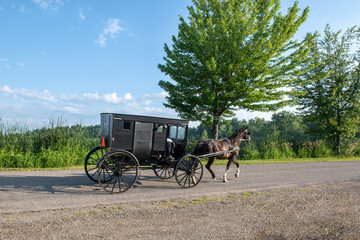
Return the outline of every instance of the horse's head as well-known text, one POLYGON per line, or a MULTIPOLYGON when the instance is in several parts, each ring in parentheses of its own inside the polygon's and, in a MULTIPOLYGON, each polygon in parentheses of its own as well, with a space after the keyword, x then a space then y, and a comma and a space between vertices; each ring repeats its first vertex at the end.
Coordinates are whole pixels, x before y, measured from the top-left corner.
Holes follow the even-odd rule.
POLYGON ((236 143, 241 144, 242 141, 250 142, 251 140, 250 133, 247 126, 245 126, 235 131, 231 138, 235 140, 236 143))
POLYGON ((248 127, 246 127, 245 131, 244 129, 244 134, 242 138, 243 141, 251 142, 250 132, 248 131, 248 127))

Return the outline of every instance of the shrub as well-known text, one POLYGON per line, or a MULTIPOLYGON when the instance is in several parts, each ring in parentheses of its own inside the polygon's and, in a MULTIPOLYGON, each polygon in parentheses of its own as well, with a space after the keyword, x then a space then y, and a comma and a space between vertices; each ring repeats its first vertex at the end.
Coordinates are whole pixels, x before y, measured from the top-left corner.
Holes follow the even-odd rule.
POLYGON ((240 149, 240 154, 239 152, 240 159, 247 160, 251 160, 260 159, 260 154, 255 144, 251 143, 246 145, 240 149))

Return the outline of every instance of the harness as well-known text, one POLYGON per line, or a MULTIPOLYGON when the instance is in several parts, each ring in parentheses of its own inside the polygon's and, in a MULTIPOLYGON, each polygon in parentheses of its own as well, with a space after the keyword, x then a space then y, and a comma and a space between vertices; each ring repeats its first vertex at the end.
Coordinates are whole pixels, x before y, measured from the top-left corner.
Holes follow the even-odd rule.
POLYGON ((231 141, 227 138, 223 139, 222 140, 228 143, 229 145, 229 149, 233 149, 233 147, 231 141))

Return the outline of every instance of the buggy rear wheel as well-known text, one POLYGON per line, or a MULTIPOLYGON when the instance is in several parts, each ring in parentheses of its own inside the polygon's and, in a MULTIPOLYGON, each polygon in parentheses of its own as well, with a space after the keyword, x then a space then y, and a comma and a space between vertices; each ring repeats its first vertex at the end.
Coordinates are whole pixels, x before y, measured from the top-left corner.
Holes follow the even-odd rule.
POLYGON ((96 146, 96 147, 89 151, 85 158, 84 167, 86 175, 90 178, 89 179, 95 182, 99 181, 98 180, 97 175, 99 169, 98 166, 100 160, 103 155, 108 152, 108 149, 106 148, 100 148, 100 146, 96 146))
POLYGON ((200 159, 197 157, 193 155, 186 155, 179 160, 175 168, 175 177, 178 184, 183 188, 188 188, 196 186, 201 180, 203 173, 203 165, 200 159))
POLYGON ((110 193, 120 193, 125 191, 132 187, 136 181, 139 175, 139 163, 134 155, 129 152, 125 151, 113 151, 104 155, 101 159, 99 163, 98 172, 98 182, 103 190, 110 193))

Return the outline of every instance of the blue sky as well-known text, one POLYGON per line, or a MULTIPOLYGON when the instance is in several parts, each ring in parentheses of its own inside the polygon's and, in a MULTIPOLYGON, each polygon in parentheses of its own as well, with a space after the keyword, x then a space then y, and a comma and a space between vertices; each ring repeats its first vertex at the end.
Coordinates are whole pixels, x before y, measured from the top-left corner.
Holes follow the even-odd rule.
MULTIPOLYGON (((29 125, 40 126, 52 119, 60 117, 71 124, 80 123, 87 125, 98 124, 100 112, 111 112, 168 117, 178 117, 174 111, 163 106, 166 94, 157 84, 159 80, 170 80, 156 68, 164 56, 164 43, 171 44, 171 36, 178 33, 179 16, 188 17, 187 6, 192 4, 192 0, 113 0, 103 1, 75 0, 0 0, 0 116, 4 122, 21 122, 29 125)), ((308 33, 318 30, 321 34, 328 22, 333 30, 343 29, 360 24, 360 0, 299 0, 300 8, 310 7, 310 15, 295 37, 301 39, 308 33)), ((272 113, 264 113, 240 111, 236 114, 239 119, 249 119, 257 116, 270 119, 272 113)), ((283 12, 295 1, 282 0, 283 12)))

